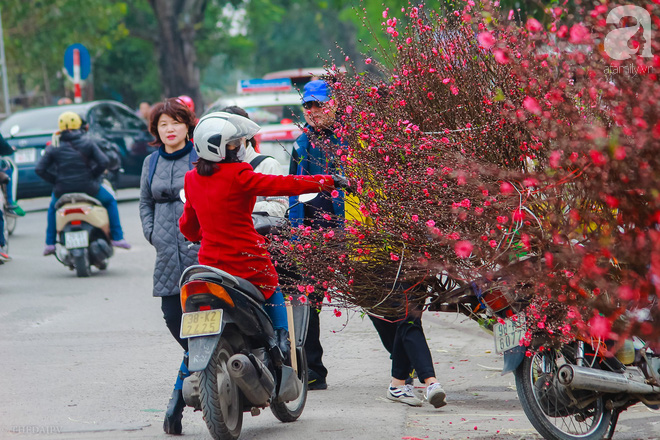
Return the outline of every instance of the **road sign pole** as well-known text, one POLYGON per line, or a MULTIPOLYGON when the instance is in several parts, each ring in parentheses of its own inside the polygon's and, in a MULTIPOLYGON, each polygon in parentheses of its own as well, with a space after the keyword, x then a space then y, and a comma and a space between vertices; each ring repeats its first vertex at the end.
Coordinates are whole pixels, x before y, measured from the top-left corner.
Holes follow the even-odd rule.
POLYGON ((79 49, 74 49, 73 54, 73 70, 74 76, 73 74, 74 92, 74 103, 82 103, 82 95, 80 83, 80 76, 81 71, 80 66, 80 53, 79 49))

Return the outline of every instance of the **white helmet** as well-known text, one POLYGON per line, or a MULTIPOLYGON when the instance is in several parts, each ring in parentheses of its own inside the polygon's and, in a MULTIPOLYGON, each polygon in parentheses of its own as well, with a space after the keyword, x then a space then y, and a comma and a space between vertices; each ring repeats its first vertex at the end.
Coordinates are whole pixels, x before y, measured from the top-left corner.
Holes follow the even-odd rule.
POLYGON ((193 136, 195 149, 199 157, 214 162, 218 162, 222 161, 227 157, 226 144, 231 141, 239 139, 244 137, 250 139, 259 131, 260 126, 249 119, 239 115, 223 112, 213 112, 202 117, 199 121, 194 130, 193 136))

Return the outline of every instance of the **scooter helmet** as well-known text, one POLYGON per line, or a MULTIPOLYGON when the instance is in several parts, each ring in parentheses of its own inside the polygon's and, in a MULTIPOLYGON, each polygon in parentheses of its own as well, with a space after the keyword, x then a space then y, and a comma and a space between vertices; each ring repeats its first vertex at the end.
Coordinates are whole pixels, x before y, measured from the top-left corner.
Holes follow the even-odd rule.
POLYGON ((227 158, 227 151, 226 147, 229 142, 243 138, 251 139, 259 130, 261 127, 249 119, 239 115, 222 112, 213 112, 202 117, 195 128, 193 135, 195 149, 199 157, 212 162, 220 162, 227 158))
POLYGON ((189 108, 194 114, 195 111, 195 105, 193 100, 190 96, 184 95, 180 95, 177 99, 183 104, 189 108))
POLYGON ((59 131, 72 130, 76 130, 80 129, 83 124, 82 119, 77 113, 69 111, 60 114, 58 121, 59 131))

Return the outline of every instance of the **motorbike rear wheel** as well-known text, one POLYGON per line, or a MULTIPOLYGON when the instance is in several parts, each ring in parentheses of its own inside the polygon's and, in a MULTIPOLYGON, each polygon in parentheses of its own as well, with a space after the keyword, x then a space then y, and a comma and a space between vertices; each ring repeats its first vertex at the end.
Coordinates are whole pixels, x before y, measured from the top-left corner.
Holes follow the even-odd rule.
POLYGON ((580 402, 588 402, 585 408, 580 408, 572 403, 565 388, 557 380, 557 372, 560 366, 566 363, 574 364, 575 350, 573 346, 565 346, 560 350, 547 350, 525 358, 515 373, 517 392, 524 412, 534 427, 546 440, 598 440, 604 437, 609 427, 613 411, 606 409, 604 399, 595 392, 582 390, 573 390, 572 394, 580 402))
POLYGON ((228 373, 227 362, 230 357, 236 353, 226 338, 222 336, 206 369, 200 373, 200 395, 203 418, 211 435, 214 440, 236 440, 241 433, 243 417, 243 396, 235 382, 232 381, 228 373))
POLYGON ((74 257, 74 266, 76 270, 77 277, 89 277, 91 274, 91 270, 88 251, 87 249, 84 249, 82 253, 74 257))
POLYGON ((272 412, 278 420, 285 423, 294 421, 298 419, 302 413, 306 403, 308 388, 308 369, 305 349, 300 346, 297 350, 297 375, 303 384, 301 392, 297 399, 289 402, 273 402, 270 406, 272 412))

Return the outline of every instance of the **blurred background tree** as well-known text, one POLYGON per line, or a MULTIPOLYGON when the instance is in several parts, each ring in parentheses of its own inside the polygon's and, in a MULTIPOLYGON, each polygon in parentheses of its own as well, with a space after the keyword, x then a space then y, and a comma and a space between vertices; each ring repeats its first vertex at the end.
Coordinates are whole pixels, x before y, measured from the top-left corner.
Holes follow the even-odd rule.
MULTIPOLYGON (((9 80, 14 109, 53 104, 59 97, 71 94, 72 86, 63 71, 63 53, 70 44, 82 43, 89 49, 92 59, 92 72, 84 91, 84 99, 116 99, 134 108, 143 100, 153 102, 169 96, 190 95, 201 108, 222 94, 234 93, 237 79, 260 77, 270 71, 323 66, 327 59, 342 64, 346 55, 356 61, 376 54, 373 33, 380 31, 384 7, 382 0, 139 0, 130 2, 115 0, 87 0, 82 8, 77 0, 3 0, 2 9, 9 80)), ((522 18, 528 14, 542 16, 544 8, 554 5, 558 0, 524 2, 517 0, 502 0, 502 8, 518 10, 522 18)), ((409 5, 406 0, 392 0, 386 4, 393 12, 409 5)), ((357 66, 370 67, 358 61, 357 66)), ((446 0, 449 9, 453 2, 446 0)))
POLYGON ((5 49, 13 106, 35 106, 52 104, 57 97, 64 95, 66 86, 65 76, 62 71, 64 51, 72 43, 84 43, 93 59, 103 52, 112 49, 114 43, 128 35, 128 31, 123 22, 127 10, 125 2, 110 2, 103 0, 87 0, 82 8, 78 0, 53 0, 48 2, 36 0, 3 0, 2 9, 5 49))

